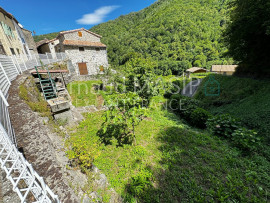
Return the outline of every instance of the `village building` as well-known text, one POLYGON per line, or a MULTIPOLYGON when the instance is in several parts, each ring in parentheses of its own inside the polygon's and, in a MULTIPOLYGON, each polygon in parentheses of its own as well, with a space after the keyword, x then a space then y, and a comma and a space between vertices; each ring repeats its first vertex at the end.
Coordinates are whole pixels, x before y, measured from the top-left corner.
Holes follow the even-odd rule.
POLYGON ((52 59, 53 58, 56 58, 56 51, 55 46, 59 44, 59 39, 55 38, 51 40, 45 39, 40 41, 36 43, 36 45, 38 53, 43 54, 49 54, 47 53, 51 54, 52 59))
POLYGON ((108 67, 107 50, 106 45, 102 44, 100 40, 101 36, 88 30, 82 28, 79 29, 61 32, 60 33, 57 38, 59 39, 59 44, 54 48, 59 52, 65 52, 66 56, 70 59, 73 66, 78 76, 79 75, 93 75, 97 74, 105 68, 103 67, 108 67))
POLYGON ((2 8, 0 6, 0 22, 1 26, 0 31, 0 54, 5 55, 11 56, 12 55, 19 55, 27 59, 31 58, 31 54, 29 48, 22 30, 23 27, 14 16, 6 11, 2 8))
POLYGON ((211 69, 211 72, 218 73, 216 74, 229 75, 233 75, 236 70, 236 68, 239 66, 235 65, 213 65, 211 69))
POLYGON ((186 70, 186 74, 189 78, 191 74, 198 73, 206 73, 207 71, 207 69, 197 67, 193 67, 186 70))
POLYGON ((36 46, 36 44, 32 35, 32 32, 24 28, 22 28, 22 33, 23 31, 24 38, 27 44, 31 55, 33 55, 38 54, 36 46))

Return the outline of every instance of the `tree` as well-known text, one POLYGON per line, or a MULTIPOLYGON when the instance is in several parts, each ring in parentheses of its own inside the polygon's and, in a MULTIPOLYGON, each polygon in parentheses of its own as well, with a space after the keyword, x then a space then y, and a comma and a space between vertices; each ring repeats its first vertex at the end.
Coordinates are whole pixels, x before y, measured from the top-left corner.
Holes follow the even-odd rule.
POLYGON ((135 132, 135 128, 142 120, 145 115, 145 108, 141 108, 143 100, 135 93, 129 92, 125 94, 114 94, 108 99, 106 104, 110 109, 104 113, 104 122, 101 128, 98 133, 101 138, 105 144, 111 144, 114 137, 117 141, 119 146, 126 144, 131 144, 134 142, 136 145, 135 132))
POLYGON ((225 33, 225 40, 227 43, 229 50, 228 54, 240 63, 239 72, 250 73, 258 75, 270 75, 270 8, 270 0, 235 0, 231 5, 231 22, 228 27, 225 33))

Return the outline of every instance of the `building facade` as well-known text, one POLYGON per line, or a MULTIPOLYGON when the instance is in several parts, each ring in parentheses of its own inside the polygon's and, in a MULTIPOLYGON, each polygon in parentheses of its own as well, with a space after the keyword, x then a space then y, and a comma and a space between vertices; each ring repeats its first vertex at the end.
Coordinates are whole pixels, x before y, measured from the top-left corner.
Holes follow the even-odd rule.
POLYGON ((50 53, 53 58, 56 58, 56 45, 60 44, 59 43, 59 39, 56 38, 51 40, 46 39, 39 41, 36 45, 38 53, 43 54, 45 54, 50 53))
POLYGON ((239 66, 237 65, 213 65, 211 69, 211 72, 214 72, 218 74, 227 75, 233 75, 235 73, 236 69, 239 66))
POLYGON ((25 38, 25 40, 27 44, 31 55, 37 54, 38 53, 37 51, 36 44, 33 38, 32 33, 32 32, 26 29, 22 28, 22 31, 25 38))
POLYGON ((94 75, 99 73, 104 67, 108 67, 107 50, 106 46, 100 42, 101 36, 97 34, 87 30, 83 28, 79 29, 61 32, 60 33, 57 38, 59 39, 59 44, 54 48, 58 52, 65 52, 67 56, 70 60, 75 70, 78 75, 94 75))
POLYGON ((11 56, 12 55, 19 55, 23 57, 24 59, 28 59, 31 58, 31 55, 26 39, 22 30, 22 26, 13 15, 9 13, 2 8, 0 6, 0 22, 1 26, 0 31, 0 54, 11 56))

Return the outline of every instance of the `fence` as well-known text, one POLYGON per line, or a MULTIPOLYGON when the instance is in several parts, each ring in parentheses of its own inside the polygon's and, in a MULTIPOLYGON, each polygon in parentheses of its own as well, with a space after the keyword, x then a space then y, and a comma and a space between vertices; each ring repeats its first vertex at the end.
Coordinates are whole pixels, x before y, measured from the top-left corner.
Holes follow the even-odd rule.
POLYGON ((56 57, 54 57, 50 54, 38 54, 30 56, 24 56, 20 55, 14 56, 10 56, 0 55, 0 159, 1 167, 6 173, 8 178, 13 186, 13 190, 17 192, 22 202, 25 202, 27 197, 30 193, 34 196, 37 202, 59 202, 58 198, 48 187, 40 176, 35 172, 30 164, 24 159, 22 155, 17 149, 16 137, 10 119, 9 115, 7 97, 8 99, 8 91, 12 81, 16 79, 17 76, 27 70, 30 70, 37 66, 45 65, 66 59, 66 55, 63 53, 57 53, 56 57), (19 187, 22 180, 24 182, 24 188, 19 187))

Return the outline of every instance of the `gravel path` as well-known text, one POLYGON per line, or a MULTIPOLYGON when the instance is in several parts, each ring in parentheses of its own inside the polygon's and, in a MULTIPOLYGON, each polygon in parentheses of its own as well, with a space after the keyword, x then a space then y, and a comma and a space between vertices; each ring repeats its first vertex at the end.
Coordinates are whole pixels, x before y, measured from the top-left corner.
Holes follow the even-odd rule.
POLYGON ((44 118, 40 117, 37 113, 33 113, 29 106, 20 99, 18 94, 19 86, 29 75, 23 74, 14 81, 13 82, 9 91, 9 97, 8 101, 10 105, 9 110, 11 119, 15 132, 17 138, 18 146, 23 153, 25 157, 32 165, 39 175, 43 177, 47 185, 51 188, 53 192, 59 196, 61 202, 67 203, 80 202, 78 197, 70 186, 70 183, 68 177, 68 173, 65 167, 65 162, 69 161, 65 156, 64 149, 61 150, 61 146, 57 143, 61 138, 51 132, 48 126, 44 125, 44 118))

